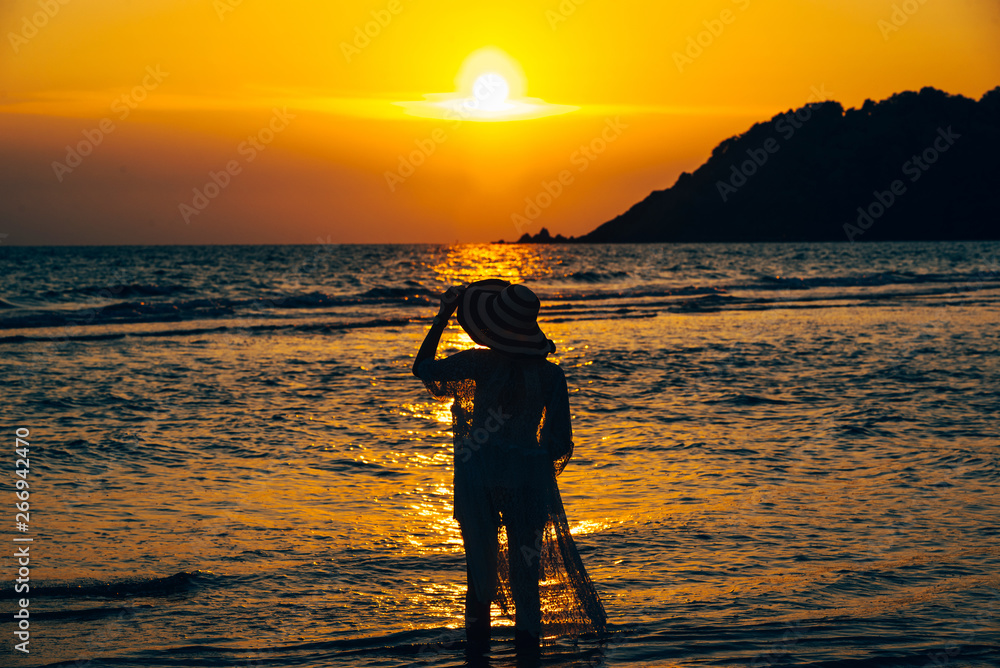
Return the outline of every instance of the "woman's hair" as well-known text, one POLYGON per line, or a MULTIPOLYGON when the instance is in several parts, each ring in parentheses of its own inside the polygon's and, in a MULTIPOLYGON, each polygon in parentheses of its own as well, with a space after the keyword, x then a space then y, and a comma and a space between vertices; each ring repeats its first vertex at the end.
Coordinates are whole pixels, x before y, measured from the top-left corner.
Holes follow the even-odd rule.
MULTIPOLYGON (((529 374, 533 373, 536 384, 540 378, 538 372, 539 366, 545 362, 544 358, 524 356, 515 356, 499 354, 506 363, 499 366, 506 371, 504 375, 495 380, 502 384, 497 395, 498 400, 501 406, 523 405, 526 400, 533 394, 529 388, 529 374)), ((541 393, 537 392, 539 402, 541 406, 541 393)))

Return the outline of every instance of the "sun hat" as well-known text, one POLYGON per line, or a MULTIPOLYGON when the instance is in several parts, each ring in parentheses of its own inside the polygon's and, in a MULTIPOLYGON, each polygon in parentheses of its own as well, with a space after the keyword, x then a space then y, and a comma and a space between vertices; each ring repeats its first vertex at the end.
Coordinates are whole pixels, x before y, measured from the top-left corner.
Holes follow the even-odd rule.
POLYGON ((514 355, 543 357, 556 349, 555 344, 542 333, 536 321, 540 305, 538 298, 528 287, 499 279, 487 279, 472 283, 464 290, 457 312, 458 322, 470 337, 477 343, 498 351, 514 355))

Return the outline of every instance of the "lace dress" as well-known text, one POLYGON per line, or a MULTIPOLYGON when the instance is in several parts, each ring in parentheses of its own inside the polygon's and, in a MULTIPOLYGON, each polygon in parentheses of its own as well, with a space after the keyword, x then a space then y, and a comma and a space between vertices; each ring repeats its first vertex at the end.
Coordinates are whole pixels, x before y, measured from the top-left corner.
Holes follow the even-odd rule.
POLYGON ((548 360, 515 358, 489 349, 469 349, 440 360, 423 360, 416 371, 432 395, 441 400, 453 399, 454 433, 454 516, 462 528, 471 585, 479 601, 496 601, 504 615, 510 617, 512 607, 517 613, 516 625, 520 627, 549 634, 604 632, 606 624, 606 614, 573 542, 556 481, 573 452, 567 385, 562 369, 548 360), (538 588, 540 619, 532 615, 535 573, 541 583, 538 588))

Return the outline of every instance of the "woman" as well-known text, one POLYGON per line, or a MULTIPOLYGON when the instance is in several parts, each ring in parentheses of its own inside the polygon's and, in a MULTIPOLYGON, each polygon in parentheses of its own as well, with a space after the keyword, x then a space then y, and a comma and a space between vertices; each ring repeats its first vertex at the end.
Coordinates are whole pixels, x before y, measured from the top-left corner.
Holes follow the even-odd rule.
POLYGON ((413 371, 437 399, 453 399, 455 461, 454 472, 454 516, 461 526, 467 565, 465 624, 469 650, 477 654, 490 648, 490 603, 497 601, 505 615, 514 607, 515 643, 519 649, 536 650, 543 628, 555 632, 603 632, 606 615, 573 543, 555 480, 573 453, 567 385, 562 369, 545 358, 556 346, 544 336, 537 324, 538 299, 528 287, 490 278, 462 288, 449 288, 413 364, 413 371), (461 351, 442 360, 434 360, 441 333, 457 308, 459 323, 474 342, 486 347, 461 351))

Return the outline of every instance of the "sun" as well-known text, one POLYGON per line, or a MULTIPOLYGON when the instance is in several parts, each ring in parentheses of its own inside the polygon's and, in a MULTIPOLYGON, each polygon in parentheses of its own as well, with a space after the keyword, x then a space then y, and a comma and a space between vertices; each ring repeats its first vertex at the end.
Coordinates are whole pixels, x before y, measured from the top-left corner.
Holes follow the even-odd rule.
POLYGON ((510 91, 508 82, 500 73, 490 72, 477 77, 472 87, 473 99, 466 101, 475 107, 487 111, 503 111, 515 107, 507 101, 510 91))
POLYGON ((549 104, 540 99, 524 97, 525 75, 518 63, 505 52, 495 47, 485 47, 470 54, 462 64, 455 79, 456 91, 451 93, 426 94, 423 101, 405 101, 393 103, 404 108, 409 115, 460 121, 501 121, 524 120, 566 113, 579 109, 574 106, 549 104))

